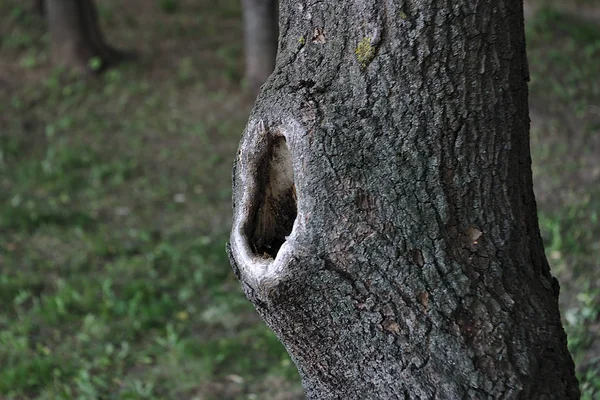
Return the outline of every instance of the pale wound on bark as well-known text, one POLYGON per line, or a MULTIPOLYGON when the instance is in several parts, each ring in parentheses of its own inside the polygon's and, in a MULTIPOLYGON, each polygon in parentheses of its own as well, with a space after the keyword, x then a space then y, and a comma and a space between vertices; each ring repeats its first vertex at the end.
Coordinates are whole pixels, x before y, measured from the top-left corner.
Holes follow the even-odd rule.
POLYGON ((324 44, 326 41, 326 39, 324 35, 323 30, 319 28, 315 28, 313 32, 312 42, 315 43, 320 44, 324 44))
POLYGON ((467 236, 470 242, 474 245, 478 244, 478 241, 483 234, 480 230, 475 227, 469 227, 467 230, 467 236))
POLYGON ((297 197, 291 153, 286 138, 284 128, 267 129, 262 121, 252 126, 253 134, 240 149, 237 162, 241 178, 244 182, 244 192, 239 206, 234 217, 234 227, 232 235, 232 248, 240 257, 238 263, 245 272, 254 277, 257 284, 267 278, 275 278, 277 270, 285 266, 285 256, 277 258, 284 245, 291 237, 298 212, 297 197))
POLYGON ((429 293, 425 292, 419 292, 417 296, 419 303, 424 307, 425 311, 427 311, 429 306, 429 293))
POLYGON ((413 249, 410 253, 411 253, 412 259, 413 262, 420 267, 423 267, 424 265, 424 259, 421 250, 417 249, 413 249))

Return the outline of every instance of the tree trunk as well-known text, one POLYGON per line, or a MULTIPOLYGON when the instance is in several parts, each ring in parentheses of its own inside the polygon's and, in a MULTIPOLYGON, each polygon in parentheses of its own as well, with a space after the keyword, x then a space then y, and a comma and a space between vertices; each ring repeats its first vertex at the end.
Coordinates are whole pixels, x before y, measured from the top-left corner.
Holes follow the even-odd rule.
POLYGON ((50 34, 52 59, 55 64, 64 66, 78 70, 95 72, 103 69, 121 60, 125 55, 107 45, 98 25, 98 20, 96 10, 92 0, 46 0, 46 9, 50 34), (95 63, 91 62, 92 59, 98 59, 95 63))
POLYGON ((531 174, 526 60, 522 1, 474 2, 470 0, 299 1, 285 0, 280 3, 281 40, 276 68, 259 97, 241 141, 234 169, 234 220, 228 255, 249 299, 286 347, 299 370, 308 399, 579 399, 578 386, 558 308, 558 281, 551 275, 539 231, 531 174))
POLYGON ((44 16, 45 14, 45 0, 33 0, 32 9, 33 12, 41 16, 44 16))
POLYGON ((260 87, 270 75, 274 68, 277 49, 278 34, 277 19, 277 12, 278 4, 277 0, 243 0, 245 39, 246 65, 246 77, 250 90, 255 93, 259 92, 260 87))

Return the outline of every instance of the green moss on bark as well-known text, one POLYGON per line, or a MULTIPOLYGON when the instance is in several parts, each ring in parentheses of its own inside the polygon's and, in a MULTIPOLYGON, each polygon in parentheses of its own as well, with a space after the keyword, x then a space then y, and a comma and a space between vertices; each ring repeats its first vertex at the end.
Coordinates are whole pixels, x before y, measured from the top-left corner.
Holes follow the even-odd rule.
POLYGON ((371 39, 365 36, 359 43, 355 51, 356 56, 361 65, 361 68, 365 69, 373 59, 375 55, 375 47, 373 47, 371 43, 371 39))

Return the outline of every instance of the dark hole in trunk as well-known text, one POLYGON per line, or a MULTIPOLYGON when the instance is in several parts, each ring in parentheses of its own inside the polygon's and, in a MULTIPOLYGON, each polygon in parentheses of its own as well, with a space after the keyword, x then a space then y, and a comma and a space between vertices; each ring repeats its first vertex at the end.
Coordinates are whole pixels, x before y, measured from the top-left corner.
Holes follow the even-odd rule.
POLYGON ((270 151, 264 162, 262 170, 266 175, 259 177, 261 186, 259 192, 260 198, 257 203, 252 222, 249 226, 249 234, 252 251, 257 255, 264 258, 275 258, 279 250, 290 234, 297 215, 297 202, 291 157, 285 138, 280 136, 273 139, 270 145, 270 151))

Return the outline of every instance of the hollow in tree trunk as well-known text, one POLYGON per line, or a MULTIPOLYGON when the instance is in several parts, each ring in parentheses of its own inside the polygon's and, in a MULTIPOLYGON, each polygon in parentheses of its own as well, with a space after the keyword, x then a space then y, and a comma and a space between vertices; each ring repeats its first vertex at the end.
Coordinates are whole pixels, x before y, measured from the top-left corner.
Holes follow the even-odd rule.
POLYGON ((124 53, 116 50, 107 45, 98 24, 97 12, 92 0, 46 0, 46 12, 50 34, 51 50, 51 58, 55 64, 83 71, 94 72, 105 68, 119 61, 124 57, 124 53))
POLYGON ((283 0, 280 5, 281 40, 275 72, 263 87, 242 138, 234 170, 234 222, 228 250, 233 267, 249 299, 286 348, 299 369, 308 399, 579 399, 578 386, 558 308, 559 285, 550 272, 538 226, 531 171, 526 60, 522 2, 515 0, 477 2, 466 0, 305 1, 283 0))
POLYGON ((242 0, 244 16, 244 25, 246 64, 246 78, 250 90, 254 93, 258 93, 260 87, 270 75, 274 68, 277 49, 278 32, 277 19, 278 0, 242 0))

